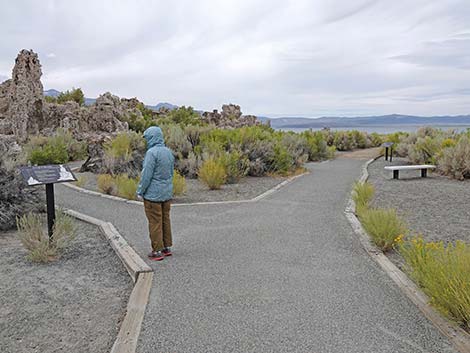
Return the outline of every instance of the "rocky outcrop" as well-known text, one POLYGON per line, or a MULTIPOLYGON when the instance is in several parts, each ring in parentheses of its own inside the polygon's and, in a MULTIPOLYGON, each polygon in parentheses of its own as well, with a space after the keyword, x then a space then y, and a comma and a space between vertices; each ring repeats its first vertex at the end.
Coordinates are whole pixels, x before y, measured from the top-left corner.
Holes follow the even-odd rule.
POLYGON ((122 121, 130 113, 136 114, 140 113, 137 108, 138 101, 129 100, 123 101, 109 93, 105 93, 98 98, 95 103, 88 107, 81 106, 75 102, 68 102, 61 104, 44 102, 42 83, 40 79, 42 74, 41 67, 37 54, 32 51, 22 50, 18 56, 12 74, 12 79, 0 84, 0 135, 15 135, 18 141, 23 142, 31 135, 39 134, 50 135, 58 128, 63 128, 69 130, 78 138, 83 138, 89 135, 109 134, 128 130, 128 124, 122 121))
POLYGON ((227 104, 222 106, 222 111, 220 114, 217 109, 212 112, 204 112, 202 115, 202 120, 208 124, 212 124, 220 128, 237 128, 247 126, 259 125, 262 123, 253 115, 242 115, 241 111, 240 106, 233 104, 227 104))
POLYGON ((6 134, 11 133, 15 134, 20 141, 24 141, 29 134, 34 134, 39 132, 40 127, 44 120, 42 112, 44 103, 43 92, 43 87, 40 80, 42 74, 41 67, 37 54, 30 50, 22 50, 17 57, 12 74, 12 79, 4 82, 0 86, 0 133, 6 134))

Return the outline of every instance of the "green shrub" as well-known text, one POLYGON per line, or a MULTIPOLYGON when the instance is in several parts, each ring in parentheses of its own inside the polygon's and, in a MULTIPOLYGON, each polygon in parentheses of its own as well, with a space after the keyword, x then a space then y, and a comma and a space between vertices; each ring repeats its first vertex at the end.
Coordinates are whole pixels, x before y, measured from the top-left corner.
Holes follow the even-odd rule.
POLYGON ((199 171, 198 176, 200 180, 212 190, 220 189, 225 182, 227 177, 227 174, 224 165, 220 161, 213 159, 207 159, 202 165, 199 171))
POLYGON ((62 104, 69 101, 73 101, 79 104, 80 105, 84 105, 85 99, 83 92, 80 88, 74 89, 76 88, 72 88, 72 90, 68 90, 64 92, 61 92, 57 97, 47 96, 45 97, 45 101, 49 103, 57 103, 62 104))
POLYGON ((301 134, 306 140, 308 156, 308 161, 319 161, 331 158, 331 153, 329 150, 330 147, 335 148, 334 146, 328 146, 323 133, 319 131, 315 132, 310 131, 306 131, 301 134))
POLYGON ((178 171, 174 170, 173 181, 173 193, 175 196, 179 196, 184 195, 187 189, 186 186, 186 181, 185 177, 181 175, 178 171))
POLYGON ((282 175, 286 175, 293 169, 294 163, 293 157, 289 154, 287 150, 283 145, 278 143, 274 147, 274 157, 272 161, 271 171, 278 174, 282 175))
POLYGON ((187 158, 190 152, 192 152, 192 146, 183 128, 178 125, 170 125, 164 127, 164 133, 166 145, 179 156, 179 159, 187 158))
POLYGON ((348 151, 353 149, 354 147, 353 141, 351 137, 347 132, 343 131, 336 131, 334 135, 333 145, 335 146, 337 150, 342 151, 348 151))
POLYGON ((115 185, 114 184, 114 180, 112 176, 107 174, 102 174, 97 177, 97 186, 100 191, 106 194, 113 194, 115 185))
POLYGON ((224 154, 223 156, 218 159, 224 165, 227 176, 226 181, 229 184, 233 184, 238 182, 239 180, 247 175, 249 170, 249 160, 245 157, 238 151, 233 152, 224 154))
POLYGON ((61 212, 57 212, 52 239, 49 239, 43 219, 42 215, 30 213, 17 218, 17 226, 19 233, 20 241, 28 252, 28 257, 31 261, 38 262, 48 262, 57 259, 61 253, 71 242, 76 236, 77 230, 73 220, 71 217, 61 212))
POLYGON ((468 329, 470 326, 470 247, 463 242, 457 241, 455 245, 449 244, 446 246, 441 242, 430 242, 426 243, 422 238, 418 237, 410 240, 400 242, 398 248, 405 260, 407 265, 407 269, 410 274, 423 289, 425 293, 429 296, 431 304, 450 318, 458 322, 468 329))
POLYGON ((409 147, 408 152, 408 156, 411 162, 417 164, 432 163, 436 163, 436 159, 437 155, 440 150, 441 143, 438 139, 428 136, 423 137, 418 137, 417 142, 409 147))
POLYGON ((131 178, 124 174, 123 175, 119 175, 114 178, 114 182, 116 187, 117 196, 131 200, 135 200, 137 196, 136 194, 139 182, 139 178, 131 178))
POLYGON ((363 214, 369 207, 370 202, 373 197, 375 192, 374 187, 371 183, 367 182, 364 183, 356 182, 353 189, 353 199, 356 205, 356 213, 359 215, 363 214))
POLYGON ((120 133, 111 140, 105 143, 105 154, 113 157, 118 159, 129 160, 131 155, 132 150, 131 145, 131 135, 127 133, 120 133))
POLYGON ((141 168, 146 149, 146 144, 145 140, 141 135, 134 132, 119 133, 112 139, 104 144, 104 149, 103 164, 100 172, 104 174, 118 175, 123 174, 127 174, 132 177, 137 177, 140 173, 141 168))
POLYGON ((29 152, 28 160, 34 165, 59 164, 63 164, 69 162, 69 157, 66 146, 63 142, 50 139, 44 145, 32 147, 29 152))
POLYGON ((63 129, 58 129, 53 136, 49 137, 41 136, 33 136, 24 148, 28 160, 33 164, 41 165, 48 164, 63 164, 72 161, 85 159, 87 154, 87 147, 86 143, 77 141, 70 132, 63 129))
POLYGON ((406 233, 407 229, 405 224, 398 216, 395 209, 366 209, 361 211, 360 217, 363 227, 371 237, 373 241, 381 250, 385 252, 389 250, 393 247, 395 240, 398 236, 406 233))

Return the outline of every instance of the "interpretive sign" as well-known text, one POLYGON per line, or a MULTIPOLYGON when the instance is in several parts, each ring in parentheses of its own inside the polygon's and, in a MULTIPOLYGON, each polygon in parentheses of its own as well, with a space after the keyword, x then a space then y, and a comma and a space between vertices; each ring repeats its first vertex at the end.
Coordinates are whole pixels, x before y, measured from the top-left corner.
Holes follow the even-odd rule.
POLYGON ((63 182, 77 181, 75 177, 67 165, 45 165, 43 166, 20 167, 21 174, 29 186, 58 183, 63 182))
POLYGON ((70 169, 67 165, 46 165, 42 166, 20 167, 21 174, 26 182, 29 186, 46 185, 46 191, 47 215, 48 223, 48 233, 50 238, 52 238, 55 219, 54 183, 69 182, 77 180, 70 169))

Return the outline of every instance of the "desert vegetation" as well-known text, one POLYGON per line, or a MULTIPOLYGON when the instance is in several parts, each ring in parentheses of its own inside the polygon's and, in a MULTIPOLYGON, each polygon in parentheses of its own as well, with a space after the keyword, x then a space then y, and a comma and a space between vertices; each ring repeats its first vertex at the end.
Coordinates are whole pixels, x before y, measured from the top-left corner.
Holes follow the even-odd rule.
POLYGON ((30 188, 26 186, 17 168, 18 164, 23 161, 17 160, 13 157, 8 155, 5 151, 0 148, 1 155, 0 156, 0 231, 10 230, 16 226, 16 217, 29 212, 38 212, 44 209, 43 203, 44 199, 43 190, 36 188, 30 188))
POLYGON ((445 315, 459 323, 468 330, 470 326, 470 249, 467 243, 458 241, 454 244, 444 244, 444 242, 425 242, 422 237, 417 236, 406 239, 399 238, 397 242, 397 247, 400 253, 406 261, 407 270, 411 277, 422 287, 424 291, 429 297, 432 304, 445 315))
POLYGON ((73 88, 70 90, 68 90, 64 92, 61 92, 57 97, 47 96, 44 97, 46 102, 51 103, 63 104, 67 102, 75 102, 79 104, 81 106, 85 104, 85 99, 83 91, 79 88, 73 88))
POLYGON ((420 164, 429 163, 436 164, 439 172, 452 178, 461 180, 470 178, 470 131, 462 132, 457 132, 453 130, 445 131, 428 127, 419 129, 416 133, 395 133, 388 138, 393 142, 397 143, 396 151, 399 156, 406 157, 413 163, 420 164))
POLYGON ((470 249, 467 244, 461 241, 444 243, 443 241, 425 241, 422 236, 412 234, 395 209, 376 208, 371 206, 374 193, 374 186, 368 182, 363 183, 356 183, 353 190, 353 199, 356 205, 356 212, 365 230, 369 235, 376 246, 385 252, 395 249, 402 257, 405 263, 405 269, 413 279, 423 290, 428 296, 432 305, 446 316, 462 325, 466 330, 470 329, 470 299, 469 295, 470 287, 470 249))
POLYGON ((370 204, 374 194, 374 187, 368 182, 363 183, 356 183, 353 190, 353 199, 356 204, 356 212, 364 228, 371 238, 375 245, 385 252, 391 250, 399 237, 408 233, 408 229, 402 219, 397 214, 396 209, 387 209, 371 207, 370 204))
POLYGON ((32 136, 28 142, 24 147, 24 152, 28 161, 34 165, 57 164, 66 163, 70 161, 80 160, 85 158, 87 153, 86 143, 82 141, 81 142, 76 140, 69 131, 62 129, 58 129, 53 136, 32 136))
POLYGON ((76 227, 73 219, 69 216, 60 211, 56 213, 56 220, 54 225, 52 238, 49 238, 45 224, 45 219, 42 214, 32 213, 26 214, 17 218, 17 226, 19 233, 19 237, 24 247, 28 252, 28 257, 31 261, 38 262, 49 262, 58 258, 61 254, 70 244, 76 236, 76 227))

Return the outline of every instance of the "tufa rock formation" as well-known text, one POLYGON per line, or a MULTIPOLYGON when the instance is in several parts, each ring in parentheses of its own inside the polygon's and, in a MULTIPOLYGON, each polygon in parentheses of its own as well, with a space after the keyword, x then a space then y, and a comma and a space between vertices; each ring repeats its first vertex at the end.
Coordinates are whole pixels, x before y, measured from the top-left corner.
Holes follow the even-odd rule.
POLYGON ((0 85, 0 132, 5 134, 12 133, 16 135, 19 140, 25 140, 28 134, 38 132, 40 126, 43 122, 43 87, 40 80, 42 74, 41 68, 37 54, 32 51, 22 50, 17 57, 12 74, 12 79, 6 81, 0 85))
POLYGON ((240 106, 232 104, 222 105, 222 111, 220 114, 217 109, 212 112, 204 112, 202 115, 202 120, 207 123, 212 124, 220 128, 237 128, 245 126, 261 125, 262 123, 253 115, 242 115, 241 111, 240 106))
MULTIPOLYGON (((45 135, 52 135, 57 128, 67 129, 78 139, 92 141, 103 141, 101 137, 128 130, 127 122, 130 118, 139 119, 143 118, 141 108, 143 104, 135 98, 120 98, 109 93, 104 94, 98 97, 94 104, 87 106, 81 106, 75 102, 67 102, 63 104, 51 103, 46 102, 43 95, 43 87, 40 79, 42 74, 41 67, 37 54, 30 50, 22 50, 18 55, 12 73, 12 78, 0 84, 0 139, 6 140, 7 136, 14 136, 19 143, 24 142, 32 135, 40 134, 45 135)), ((243 116, 239 106, 232 104, 222 105, 222 113, 216 111, 203 113, 201 119, 205 122, 221 128, 235 128, 262 124, 254 115, 243 116)), ((152 112, 154 118, 164 118, 170 111, 166 108, 152 112)))
POLYGON ((42 73, 38 55, 31 50, 22 50, 17 57, 12 73, 12 79, 0 84, 0 135, 15 135, 18 142, 24 142, 30 135, 41 134, 47 135, 59 128, 69 129, 77 138, 86 138, 90 135, 107 134, 128 130, 128 124, 119 120, 137 109, 128 109, 128 102, 122 102, 119 98, 108 93, 101 95, 94 104, 89 107, 83 107, 74 102, 68 102, 64 104, 48 103, 44 100, 42 84, 40 80, 42 73))

